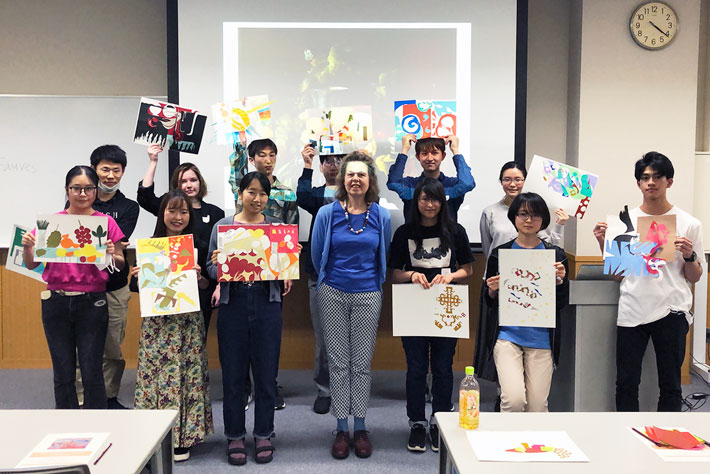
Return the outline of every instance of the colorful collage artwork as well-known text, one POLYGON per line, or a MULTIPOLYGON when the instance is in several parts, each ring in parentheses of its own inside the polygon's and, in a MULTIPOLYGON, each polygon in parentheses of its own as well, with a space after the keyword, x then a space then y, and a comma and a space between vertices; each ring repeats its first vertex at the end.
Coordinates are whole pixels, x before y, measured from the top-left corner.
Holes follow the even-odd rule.
POLYGON ((106 261, 106 255, 108 232, 108 220, 106 216, 91 216, 67 214, 38 215, 36 223, 36 241, 34 253, 34 261, 45 262, 74 263, 103 265, 106 261))
POLYGON ((23 254, 22 237, 30 229, 14 224, 12 236, 10 240, 11 244, 8 250, 8 254, 6 262, 6 269, 27 276, 43 283, 42 274, 46 265, 42 263, 32 270, 29 270, 24 264, 22 254, 23 254))
POLYGON ((554 263, 555 251, 550 249, 538 250, 500 249, 499 254, 499 271, 500 275, 499 300, 499 326, 521 326, 554 328, 556 324, 555 273, 554 263))
POLYGON ((428 289, 423 289, 419 284, 393 284, 392 289, 393 336, 445 337, 469 338, 469 316, 468 285, 435 285, 428 289))
POLYGON ((218 226, 218 247, 220 251, 218 258, 218 282, 236 281, 283 280, 294 280, 299 278, 298 225, 274 224, 265 225, 236 225, 218 226))
POLYGON ((248 143, 254 140, 268 138, 275 138, 271 123, 271 115, 270 104, 274 101, 269 101, 268 95, 258 95, 227 103, 217 103, 212 106, 212 114, 214 121, 212 125, 217 143, 221 145, 232 145, 239 142, 248 143))
POLYGON ((588 172, 550 159, 535 155, 529 169, 523 192, 534 192, 543 197, 551 211, 562 207, 569 215, 582 219, 587 209, 598 180, 598 176, 588 172))
POLYGON ((351 106, 347 107, 335 107, 328 110, 320 109, 309 109, 305 111, 306 127, 306 138, 318 142, 318 155, 328 155, 348 153, 360 148, 365 148, 374 138, 372 127, 372 114, 370 106, 351 106))
POLYGON ((457 126, 456 101, 433 101, 403 100, 394 102, 395 126, 395 142, 400 142, 403 136, 407 134, 413 134, 417 138, 438 137, 442 138, 451 135, 456 135, 457 126))
POLYGON ((197 274, 194 270, 196 259, 193 238, 192 234, 160 238, 138 239, 136 250, 136 261, 140 269, 138 275, 141 315, 145 317, 186 313, 200 310, 197 278, 197 274))
POLYGON ((663 461, 676 462, 710 462, 710 447, 706 442, 707 438, 703 439, 695 433, 690 432, 684 428, 678 427, 639 426, 630 428, 636 438, 659 456, 663 461))
POLYGON ((207 117, 200 114, 196 110, 185 108, 180 106, 143 97, 141 99, 134 139, 135 143, 146 145, 157 144, 172 151, 176 151, 197 154, 200 148, 207 117))
POLYGON ((465 433, 478 461, 517 462, 589 462, 588 458, 565 431, 490 431, 472 430, 465 433))

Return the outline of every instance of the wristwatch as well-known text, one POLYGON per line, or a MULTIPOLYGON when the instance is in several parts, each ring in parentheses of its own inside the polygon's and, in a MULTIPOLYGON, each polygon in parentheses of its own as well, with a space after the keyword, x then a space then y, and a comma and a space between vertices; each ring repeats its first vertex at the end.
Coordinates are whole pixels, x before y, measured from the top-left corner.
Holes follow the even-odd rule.
POLYGON ((683 257, 684 261, 689 263, 691 262, 695 262, 697 257, 697 255, 695 251, 694 250, 689 258, 687 258, 683 257))

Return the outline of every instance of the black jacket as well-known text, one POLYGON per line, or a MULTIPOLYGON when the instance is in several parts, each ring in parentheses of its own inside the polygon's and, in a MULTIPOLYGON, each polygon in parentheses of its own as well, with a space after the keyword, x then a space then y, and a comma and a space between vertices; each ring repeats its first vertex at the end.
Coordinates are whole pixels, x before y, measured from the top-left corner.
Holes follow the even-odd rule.
MULTIPOLYGON (((482 288, 482 297, 486 299, 487 311, 480 315, 474 359, 474 366, 479 377, 488 380, 497 381, 497 374, 493 357, 493 350, 499 334, 499 315, 498 298, 490 298, 485 281, 482 288)), ((556 286, 556 327, 549 330, 550 336, 550 347, 552 348, 553 360, 556 365, 559 361, 560 347, 560 337, 561 311, 568 303, 569 291, 568 270, 568 262, 564 250, 543 240, 545 249, 555 249, 555 262, 562 262, 566 271, 562 284, 556 286)), ((492 251, 487 264, 486 280, 498 274, 499 262, 498 255, 499 249, 511 249, 514 240, 501 245, 492 251)), ((523 251, 520 256, 525 256, 523 251)))

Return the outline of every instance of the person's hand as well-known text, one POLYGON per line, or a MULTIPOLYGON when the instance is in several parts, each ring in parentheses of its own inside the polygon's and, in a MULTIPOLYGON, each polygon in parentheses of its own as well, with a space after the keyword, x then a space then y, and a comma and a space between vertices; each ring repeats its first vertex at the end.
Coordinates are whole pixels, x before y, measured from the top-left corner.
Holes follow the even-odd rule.
POLYGON ((32 234, 29 232, 25 232, 22 237, 21 242, 22 246, 28 249, 28 250, 32 250, 35 246, 36 242, 36 238, 34 234, 32 234))
POLYGON ((109 239, 107 239, 106 242, 106 249, 107 255, 110 254, 115 254, 116 248, 115 244, 109 239))
POLYGON ((219 249, 215 249, 212 254, 211 258, 211 262, 215 265, 219 264, 218 263, 218 255, 221 253, 219 249))
POLYGON ((675 250, 680 251, 683 257, 687 259, 691 257, 693 252, 693 246, 692 241, 684 237, 676 236, 674 243, 675 247, 675 250))
POLYGON ((147 150, 150 161, 154 161, 157 162, 158 160, 158 155, 163 151, 163 147, 157 144, 151 144, 153 145, 149 145, 147 150))
POLYGON ((197 281, 199 282, 203 278, 201 274, 201 267, 196 263, 193 268, 195 270, 197 277, 197 281))
POLYGON ((496 297, 496 293, 498 292, 499 288, 500 279, 500 275, 496 275, 491 277, 486 280, 486 284, 488 288, 488 292, 490 297, 492 298, 496 297))
POLYGON ((407 154, 411 148, 412 144, 416 142, 416 136, 412 134, 407 134, 402 137, 402 148, 401 153, 403 154, 407 154))
POLYGON ((284 280, 284 291, 282 294, 282 296, 284 296, 288 294, 291 291, 292 287, 292 280, 284 280))
POLYGON ((452 274, 437 274, 433 279, 431 283, 433 285, 438 284, 442 284, 446 285, 450 284, 453 279, 453 278, 452 274))
POLYGON ((606 222, 597 222, 593 230, 594 235, 597 240, 601 250, 604 252, 604 246, 606 230, 608 226, 606 222))
POLYGON ((453 155, 455 155, 459 154, 459 139, 457 136, 453 135, 448 135, 450 136, 445 137, 445 143, 448 144, 450 148, 453 155))
POLYGON ((140 266, 136 265, 137 266, 133 266, 130 273, 132 277, 138 277, 138 275, 140 271, 140 266))
POLYGON ((211 306, 214 307, 220 306, 219 305, 221 293, 221 285, 218 283, 211 297, 211 306))
POLYGON ((424 274, 419 272, 413 272, 410 277, 410 281, 415 284, 420 284, 424 289, 428 289, 431 288, 431 285, 424 274))
POLYGON ((302 157, 304 161, 304 168, 311 169, 314 156, 315 156, 315 149, 311 143, 305 145, 301 152, 302 157))
POLYGON ((557 218, 556 221, 557 224, 562 225, 564 226, 569 219, 569 215, 567 213, 563 208, 560 208, 553 211, 557 218))
POLYGON ((564 278, 566 274, 566 271, 564 266, 563 263, 559 262, 555 262, 554 264, 555 268, 556 284, 558 285, 562 284, 564 278))
POLYGON ((115 243, 116 249, 120 254, 122 252, 128 247, 129 243, 128 241, 120 241, 115 243))

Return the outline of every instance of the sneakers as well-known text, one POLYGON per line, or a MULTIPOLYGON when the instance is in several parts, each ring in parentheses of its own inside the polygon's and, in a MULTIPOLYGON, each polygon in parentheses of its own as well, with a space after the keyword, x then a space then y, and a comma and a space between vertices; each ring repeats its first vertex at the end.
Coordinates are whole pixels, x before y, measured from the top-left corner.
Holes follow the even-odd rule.
POLYGON ((318 414, 325 414, 329 412, 331 403, 331 397, 318 396, 315 401, 313 407, 313 411, 318 414))
POLYGON ((432 451, 437 452, 439 451, 439 430, 437 424, 430 424, 429 433, 432 451))
POLYGON ((117 397, 111 397, 113 398, 108 398, 107 403, 107 408, 110 409, 128 409, 128 408, 124 406, 118 401, 117 397))
POLYGON ((174 449, 174 461, 177 462, 187 461, 189 459, 190 455, 190 448, 186 448, 178 447, 174 449))
POLYGON ((344 459, 349 456, 350 446, 350 437, 349 432, 345 431, 337 431, 332 447, 332 456, 336 459, 344 459))
POLYGON ((407 447, 408 450, 414 452, 426 452, 426 430, 425 426, 419 423, 417 423, 412 426, 407 447))
POLYGON ((285 408, 286 404, 281 392, 282 387, 277 385, 276 390, 276 396, 274 409, 276 410, 280 410, 285 408))

